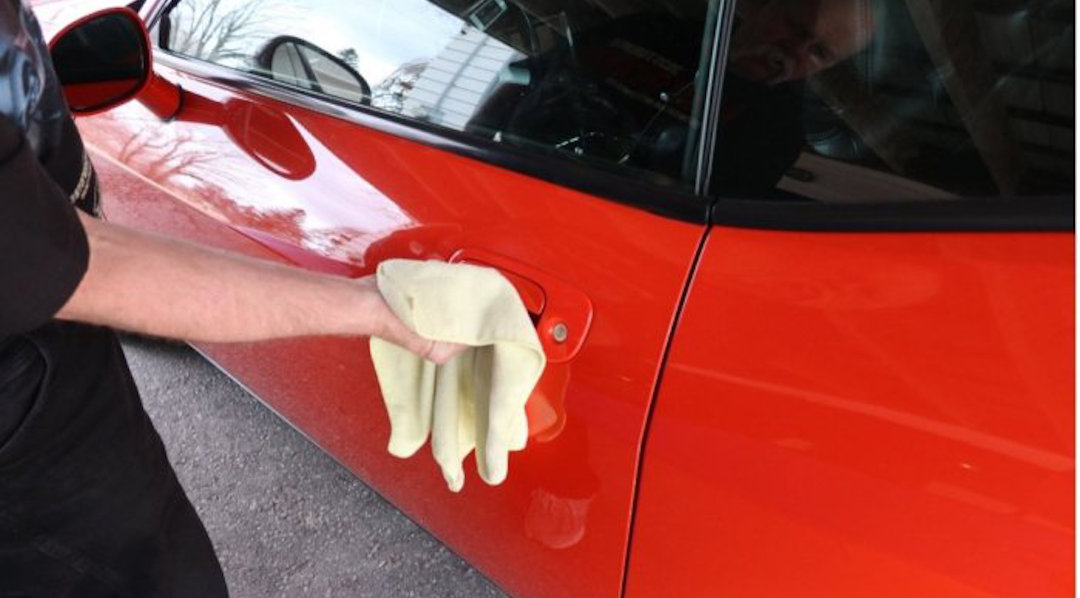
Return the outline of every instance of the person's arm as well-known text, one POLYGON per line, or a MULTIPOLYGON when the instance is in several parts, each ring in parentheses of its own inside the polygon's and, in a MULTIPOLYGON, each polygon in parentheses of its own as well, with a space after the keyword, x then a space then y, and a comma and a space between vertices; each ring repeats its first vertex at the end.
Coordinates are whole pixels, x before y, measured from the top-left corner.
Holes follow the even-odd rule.
POLYGON ((245 257, 96 220, 79 213, 90 246, 88 269, 72 296, 57 314, 58 318, 108 326, 123 330, 183 340, 218 342, 251 341, 310 335, 371 335, 383 338, 440 363, 461 348, 420 338, 395 317, 381 297, 372 278, 353 279, 321 274, 245 257))

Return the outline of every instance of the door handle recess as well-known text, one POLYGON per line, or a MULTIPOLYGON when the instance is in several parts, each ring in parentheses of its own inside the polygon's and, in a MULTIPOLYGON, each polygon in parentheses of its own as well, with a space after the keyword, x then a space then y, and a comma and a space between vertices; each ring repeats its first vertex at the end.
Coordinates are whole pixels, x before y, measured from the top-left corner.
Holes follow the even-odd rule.
POLYGON ((485 250, 468 248, 459 250, 450 257, 449 263, 464 263, 495 268, 500 271, 515 288, 519 294, 536 327, 541 344, 549 363, 564 363, 574 358, 582 348, 592 322, 593 310, 591 301, 586 295, 569 284, 541 270, 485 250))

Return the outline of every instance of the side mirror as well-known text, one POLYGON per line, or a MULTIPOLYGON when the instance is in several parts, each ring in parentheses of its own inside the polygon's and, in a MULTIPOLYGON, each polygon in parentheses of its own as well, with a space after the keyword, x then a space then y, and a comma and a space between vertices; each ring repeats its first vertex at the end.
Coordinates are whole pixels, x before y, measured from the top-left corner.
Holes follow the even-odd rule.
POLYGON ((372 92, 369 84, 351 65, 308 41, 290 36, 279 36, 270 40, 254 57, 259 74, 290 85, 356 103, 370 105, 372 92))
POLYGON ((52 39, 50 49, 54 66, 71 111, 76 114, 92 114, 110 109, 138 95, 152 79, 150 43, 145 27, 137 14, 128 8, 118 7, 97 12, 80 19, 63 30, 52 39))

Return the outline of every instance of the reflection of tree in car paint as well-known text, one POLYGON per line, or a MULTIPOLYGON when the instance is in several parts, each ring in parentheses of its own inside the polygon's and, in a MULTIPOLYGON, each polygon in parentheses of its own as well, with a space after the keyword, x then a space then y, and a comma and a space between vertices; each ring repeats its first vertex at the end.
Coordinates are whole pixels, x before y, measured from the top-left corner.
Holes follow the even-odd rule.
POLYGON ((188 171, 197 164, 213 159, 213 156, 205 152, 189 151, 182 151, 182 148, 192 147, 193 135, 188 131, 182 131, 174 137, 167 137, 153 134, 147 127, 138 131, 127 139, 116 154, 118 159, 126 164, 138 163, 141 173, 152 180, 160 181, 188 171))
MULTIPOLYGON (((125 121, 112 112, 92 118, 94 128, 105 133, 97 138, 104 151, 163 188, 192 208, 228 225, 261 232, 279 241, 333 260, 355 264, 365 263, 365 253, 372 242, 384 234, 384 227, 399 227, 405 217, 400 212, 374 202, 363 222, 379 224, 373 228, 357 226, 357 222, 316 224, 308 210, 294 204, 273 205, 280 173, 261 175, 246 163, 237 162, 239 155, 224 144, 236 145, 236 141, 227 136, 205 135, 196 130, 148 124, 136 129, 124 128, 125 121), (255 205, 242 203, 248 193, 236 193, 236 189, 244 189, 260 199, 255 205), (382 214, 381 218, 373 218, 372 214, 382 214)), ((119 113, 143 109, 134 104, 117 109, 119 113)), ((326 220, 315 215, 316 222, 326 220)))
MULTIPOLYGON (((161 127, 148 125, 138 130, 99 136, 99 141, 126 140, 117 148, 103 148, 129 167, 143 174, 148 179, 166 188, 200 211, 225 222, 263 230, 287 241, 302 244, 305 234, 302 223, 305 213, 303 209, 295 208, 268 209, 260 207, 238 204, 234 195, 208 175, 208 168, 218 164, 227 152, 218 151, 215 146, 189 129, 173 134, 164 134, 161 127)), ((107 114, 94 119, 94 127, 99 130, 110 130, 122 125, 122 121, 107 114)), ((234 172, 234 169, 213 168, 212 172, 234 172)))

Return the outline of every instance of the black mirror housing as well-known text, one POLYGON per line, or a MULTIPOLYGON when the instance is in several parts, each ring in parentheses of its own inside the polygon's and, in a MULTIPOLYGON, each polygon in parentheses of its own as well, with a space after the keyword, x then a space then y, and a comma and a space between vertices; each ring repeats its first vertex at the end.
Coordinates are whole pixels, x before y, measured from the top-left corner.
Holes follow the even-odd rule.
POLYGON ((150 42, 144 25, 137 13, 126 7, 116 7, 93 13, 74 22, 53 38, 50 47, 53 63, 71 111, 78 115, 94 114, 113 108, 139 95, 152 78, 150 42))

